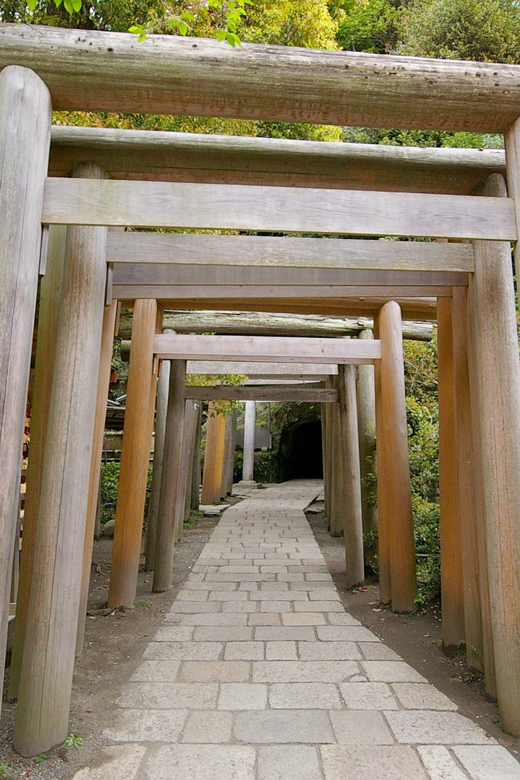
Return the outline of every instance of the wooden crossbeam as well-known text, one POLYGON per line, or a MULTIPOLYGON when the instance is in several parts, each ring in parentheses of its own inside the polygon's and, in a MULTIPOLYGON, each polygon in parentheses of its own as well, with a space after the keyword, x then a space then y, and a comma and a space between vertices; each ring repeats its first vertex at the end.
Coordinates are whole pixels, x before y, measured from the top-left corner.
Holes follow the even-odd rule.
POLYGON ((275 385, 268 387, 231 387, 223 386, 219 387, 187 386, 185 392, 185 398, 197 400, 224 400, 278 402, 301 401, 319 403, 337 402, 338 398, 337 390, 325 388, 313 388, 275 385))
POLYGON ((68 177, 77 165, 87 159, 97 162, 114 179, 130 179, 283 186, 456 194, 469 195, 479 192, 487 177, 494 172, 505 174, 505 155, 502 149, 468 149, 404 147, 370 144, 306 141, 285 139, 212 135, 178 132, 54 126, 52 130, 49 176, 68 177))
POLYGON ((377 340, 338 339, 237 336, 210 336, 167 334, 157 334, 154 341, 154 353, 162 358, 173 359, 239 361, 318 363, 328 364, 359 363, 372 363, 381 357, 380 344, 377 340))
POLYGON ((255 186, 48 178, 46 182, 42 215, 43 224, 68 224, 205 229, 253 230, 273 232, 284 232, 475 239, 516 240, 517 234, 513 203, 510 199, 496 199, 483 197, 337 190, 320 190, 255 186))
POLYGON ((281 378, 302 380, 311 379, 315 381, 325 379, 332 375, 336 375, 338 371, 336 364, 310 363, 291 362, 281 363, 271 363, 250 361, 246 362, 207 361, 201 360, 187 360, 187 375, 220 376, 228 374, 246 376, 250 379, 255 378, 264 380, 273 379, 277 381, 281 378))
MULTIPOLYGON (((173 266, 194 265, 204 266, 203 275, 207 279, 208 267, 219 266, 219 277, 223 273, 220 267, 225 266, 313 269, 396 271, 418 271, 464 273, 473 272, 475 267, 473 245, 466 243, 453 243, 288 237, 241 236, 194 234, 165 234, 134 232, 109 232, 106 261, 117 264, 115 282, 121 283, 138 278, 152 280, 150 274, 156 274, 153 278, 156 283, 165 283, 166 279, 175 279, 175 283, 182 283, 182 270, 168 272, 154 266, 167 265, 173 266), (130 269, 131 264, 146 265, 150 270, 130 269)), ((454 280, 452 284, 461 283, 454 280)))
POLYGON ((14 62, 34 69, 50 87, 53 108, 93 111, 137 112, 201 116, 221 116, 287 122, 305 122, 341 125, 494 132, 503 132, 520 114, 520 69, 514 65, 453 61, 348 52, 319 51, 294 47, 247 44, 236 50, 211 40, 149 35, 143 44, 130 34, 10 24, 0 25, 0 69, 14 62))

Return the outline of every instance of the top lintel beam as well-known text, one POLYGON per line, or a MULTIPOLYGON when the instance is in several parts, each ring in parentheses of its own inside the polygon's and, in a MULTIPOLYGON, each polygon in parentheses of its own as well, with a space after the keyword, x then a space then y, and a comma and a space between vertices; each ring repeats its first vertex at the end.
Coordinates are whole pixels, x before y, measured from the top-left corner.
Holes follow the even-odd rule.
POLYGON ((455 61, 247 44, 235 49, 212 40, 150 35, 143 44, 129 34, 2 23, 0 27, 0 69, 12 63, 32 68, 50 88, 54 109, 64 109, 214 116, 340 125, 409 128, 502 133, 520 114, 520 66, 512 65, 455 61))

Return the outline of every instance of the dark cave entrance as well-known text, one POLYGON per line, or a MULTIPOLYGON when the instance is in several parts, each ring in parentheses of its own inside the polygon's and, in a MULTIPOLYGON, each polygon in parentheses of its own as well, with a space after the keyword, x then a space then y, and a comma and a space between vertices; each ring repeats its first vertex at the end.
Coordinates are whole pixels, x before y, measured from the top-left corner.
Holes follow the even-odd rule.
POLYGON ((280 481, 286 481, 294 479, 323 479, 321 420, 314 420, 294 423, 283 430, 280 437, 278 459, 278 472, 280 481))

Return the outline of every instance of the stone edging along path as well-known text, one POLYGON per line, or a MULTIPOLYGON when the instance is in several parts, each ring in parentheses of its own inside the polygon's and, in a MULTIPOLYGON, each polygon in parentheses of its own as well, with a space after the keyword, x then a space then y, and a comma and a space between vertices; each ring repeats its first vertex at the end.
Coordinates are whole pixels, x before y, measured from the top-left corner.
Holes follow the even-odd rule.
POLYGON ((250 498, 226 510, 135 673, 124 688, 114 722, 103 732, 107 745, 92 764, 76 773, 74 780, 343 780, 520 780, 520 764, 478 726, 457 712, 456 705, 345 611, 303 511, 321 490, 321 482, 308 480, 287 483, 254 493, 250 498))

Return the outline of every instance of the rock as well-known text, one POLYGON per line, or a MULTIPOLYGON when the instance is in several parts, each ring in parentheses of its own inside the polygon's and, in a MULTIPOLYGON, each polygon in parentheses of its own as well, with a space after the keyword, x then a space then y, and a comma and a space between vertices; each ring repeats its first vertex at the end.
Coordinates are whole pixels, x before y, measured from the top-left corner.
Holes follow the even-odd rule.
POLYGON ((103 526, 102 531, 102 535, 111 538, 113 538, 114 534, 115 523, 115 519, 113 519, 106 522, 103 526))

